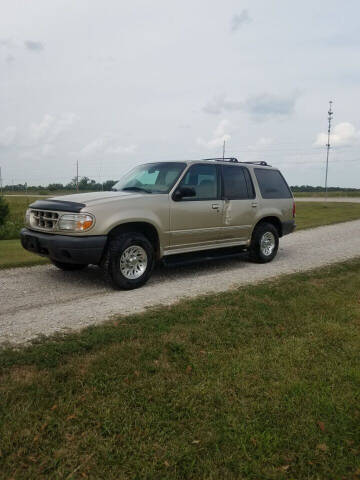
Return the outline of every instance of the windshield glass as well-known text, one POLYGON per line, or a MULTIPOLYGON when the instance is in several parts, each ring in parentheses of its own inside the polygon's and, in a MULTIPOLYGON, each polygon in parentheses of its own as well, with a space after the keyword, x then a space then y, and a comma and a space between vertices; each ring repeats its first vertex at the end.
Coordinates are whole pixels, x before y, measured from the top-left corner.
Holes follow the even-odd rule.
POLYGON ((160 163, 152 163, 138 166, 125 175, 121 180, 114 185, 113 190, 120 191, 136 191, 150 193, 168 193, 176 182, 186 165, 185 163, 171 162, 162 162, 160 163))

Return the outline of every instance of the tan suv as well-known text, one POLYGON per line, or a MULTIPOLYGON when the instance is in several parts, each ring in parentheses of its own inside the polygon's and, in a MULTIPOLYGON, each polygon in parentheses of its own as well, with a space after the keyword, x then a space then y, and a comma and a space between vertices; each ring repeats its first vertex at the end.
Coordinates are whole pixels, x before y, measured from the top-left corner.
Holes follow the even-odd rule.
POLYGON ((292 194, 280 171, 262 162, 239 162, 234 158, 195 161, 150 163, 138 166, 122 178, 114 187, 115 191, 67 195, 34 202, 26 212, 26 227, 21 230, 21 240, 24 248, 40 255, 49 257, 54 265, 64 270, 75 270, 84 268, 89 264, 102 265, 107 269, 115 287, 123 289, 131 289, 143 285, 149 278, 156 262, 162 259, 168 261, 186 257, 191 251, 208 256, 217 252, 247 250, 251 259, 260 263, 270 262, 276 255, 280 237, 295 230, 295 206, 292 194))

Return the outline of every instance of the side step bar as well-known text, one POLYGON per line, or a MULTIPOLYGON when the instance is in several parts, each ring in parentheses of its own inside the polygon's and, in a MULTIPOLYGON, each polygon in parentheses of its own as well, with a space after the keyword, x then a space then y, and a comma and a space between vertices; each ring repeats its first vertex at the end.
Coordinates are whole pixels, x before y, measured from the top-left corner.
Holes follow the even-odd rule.
POLYGON ((199 252, 171 255, 165 256, 162 260, 162 264, 167 267, 174 267, 194 264, 197 263, 202 263, 210 261, 217 260, 233 258, 242 256, 246 250, 245 248, 237 247, 230 247, 228 248, 216 249, 199 252))

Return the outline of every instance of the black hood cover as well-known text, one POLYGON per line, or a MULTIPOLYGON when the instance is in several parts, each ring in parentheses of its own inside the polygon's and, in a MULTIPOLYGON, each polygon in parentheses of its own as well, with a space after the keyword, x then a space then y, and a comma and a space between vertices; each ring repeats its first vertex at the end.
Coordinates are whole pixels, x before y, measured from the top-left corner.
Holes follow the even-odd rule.
POLYGON ((28 207, 41 210, 62 211, 79 213, 86 205, 82 203, 67 201, 59 200, 45 199, 43 200, 38 200, 33 203, 28 207))

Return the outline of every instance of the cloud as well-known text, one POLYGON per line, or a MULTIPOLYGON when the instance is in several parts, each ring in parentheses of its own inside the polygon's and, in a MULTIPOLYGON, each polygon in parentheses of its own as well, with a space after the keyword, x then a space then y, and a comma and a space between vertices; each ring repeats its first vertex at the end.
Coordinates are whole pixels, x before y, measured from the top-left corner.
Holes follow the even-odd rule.
POLYGON ((24 42, 25 47, 30 51, 35 52, 39 52, 43 50, 44 50, 44 45, 42 42, 29 40, 24 42))
POLYGON ((223 119, 219 123, 213 132, 212 138, 205 140, 201 138, 197 138, 197 143, 200 145, 210 149, 222 146, 224 142, 230 141, 231 137, 230 131, 231 129, 229 120, 223 119))
POLYGON ((13 55, 9 54, 8 54, 5 59, 5 61, 9 64, 13 62, 14 62, 15 58, 13 55))
POLYGON ((203 111, 210 114, 221 114, 225 112, 238 111, 243 111, 248 113, 255 117, 279 116, 290 115, 294 110, 296 101, 298 97, 298 93, 296 92, 291 95, 285 96, 274 95, 265 93, 261 95, 249 98, 243 101, 228 100, 225 95, 220 95, 213 98, 208 104, 204 106, 203 111))
MULTIPOLYGON (((330 138, 330 142, 332 146, 349 146, 358 143, 360 140, 360 130, 356 130, 356 128, 351 123, 347 122, 343 122, 338 124, 334 127, 330 138)), ((328 140, 328 136, 326 132, 318 133, 315 143, 315 145, 319 146, 323 146, 327 144, 328 140)))
POLYGON ((255 150, 259 149, 264 148, 274 143, 274 139, 270 137, 260 137, 257 142, 253 145, 249 145, 248 148, 250 150, 255 150))
POLYGON ((231 31, 234 32, 238 31, 241 27, 252 22, 252 18, 248 15, 248 10, 244 9, 243 9, 240 14, 236 14, 232 16, 231 23, 231 31))
POLYGON ((73 125, 78 118, 76 114, 71 112, 69 113, 63 113, 57 117, 49 114, 45 114, 42 119, 39 123, 32 123, 30 126, 28 135, 31 143, 34 144, 44 143, 47 144, 51 143, 56 140, 59 136, 73 125))
POLYGON ((14 142, 17 134, 17 130, 15 126, 10 126, 6 128, 1 132, 0 133, 0 147, 7 147, 12 146, 14 142))
POLYGON ((136 151, 137 147, 136 145, 132 144, 125 146, 121 145, 119 137, 117 134, 109 133, 105 133, 85 146, 81 149, 80 154, 85 157, 89 157, 98 154, 132 154, 136 151))

